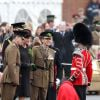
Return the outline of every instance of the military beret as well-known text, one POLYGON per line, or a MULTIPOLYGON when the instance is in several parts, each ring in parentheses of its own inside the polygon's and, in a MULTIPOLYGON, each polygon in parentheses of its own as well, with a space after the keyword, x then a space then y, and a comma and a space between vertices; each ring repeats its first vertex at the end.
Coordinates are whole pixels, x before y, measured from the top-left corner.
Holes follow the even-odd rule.
POLYGON ((43 32, 39 35, 42 37, 52 37, 53 35, 54 34, 50 31, 47 31, 43 32))
POLYGON ((16 31, 15 29, 14 34, 17 35, 18 35, 22 37, 27 38, 31 37, 31 31, 27 29, 23 29, 25 30, 18 30, 16 31))
POLYGON ((55 15, 47 15, 47 22, 50 21, 54 21, 55 17, 55 15))
POLYGON ((24 29, 25 25, 25 22, 18 22, 20 23, 16 23, 10 24, 13 26, 14 30, 20 30, 24 29))

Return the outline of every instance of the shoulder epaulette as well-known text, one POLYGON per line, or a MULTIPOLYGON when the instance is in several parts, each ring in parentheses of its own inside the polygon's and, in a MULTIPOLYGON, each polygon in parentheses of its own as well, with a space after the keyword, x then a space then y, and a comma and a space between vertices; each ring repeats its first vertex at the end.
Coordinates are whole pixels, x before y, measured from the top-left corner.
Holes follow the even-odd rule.
POLYGON ((52 52, 56 53, 56 50, 55 50, 51 48, 49 48, 52 52))
POLYGON ((80 48, 76 48, 73 53, 73 55, 78 55, 82 57, 83 57, 82 52, 81 54, 81 49, 80 48))

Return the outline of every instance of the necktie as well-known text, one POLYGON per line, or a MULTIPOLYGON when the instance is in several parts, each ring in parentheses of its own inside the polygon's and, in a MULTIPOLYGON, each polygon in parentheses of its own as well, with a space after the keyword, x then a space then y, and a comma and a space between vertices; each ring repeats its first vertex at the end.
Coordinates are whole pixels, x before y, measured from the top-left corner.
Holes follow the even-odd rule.
POLYGON ((61 35, 64 36, 65 34, 65 32, 61 32, 61 35))

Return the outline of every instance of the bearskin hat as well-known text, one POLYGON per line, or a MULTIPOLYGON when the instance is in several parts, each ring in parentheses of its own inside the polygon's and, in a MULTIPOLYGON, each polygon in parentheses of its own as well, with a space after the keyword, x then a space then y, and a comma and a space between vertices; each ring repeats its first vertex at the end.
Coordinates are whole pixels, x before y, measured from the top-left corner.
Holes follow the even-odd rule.
POLYGON ((75 26, 73 28, 73 32, 75 39, 76 42, 79 43, 80 43, 86 46, 91 47, 92 43, 93 43, 93 39, 91 31, 89 29, 85 24, 81 23, 79 23, 75 24, 75 26))

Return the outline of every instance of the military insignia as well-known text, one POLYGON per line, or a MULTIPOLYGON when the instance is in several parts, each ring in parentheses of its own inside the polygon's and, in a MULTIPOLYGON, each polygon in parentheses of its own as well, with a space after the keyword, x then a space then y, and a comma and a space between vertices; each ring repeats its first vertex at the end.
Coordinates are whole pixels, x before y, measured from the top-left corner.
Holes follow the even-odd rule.
POLYGON ((74 52, 73 51, 73 55, 78 55, 82 57, 83 57, 82 52, 81 54, 81 49, 80 48, 76 48, 74 52))
POLYGON ((51 33, 48 33, 47 36, 51 37, 51 33))

